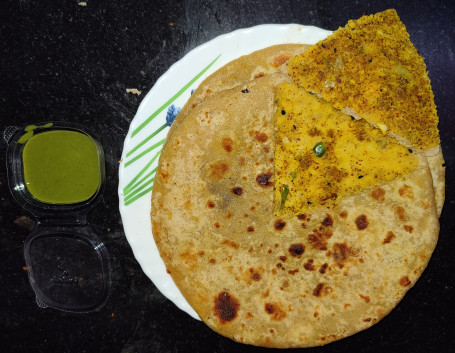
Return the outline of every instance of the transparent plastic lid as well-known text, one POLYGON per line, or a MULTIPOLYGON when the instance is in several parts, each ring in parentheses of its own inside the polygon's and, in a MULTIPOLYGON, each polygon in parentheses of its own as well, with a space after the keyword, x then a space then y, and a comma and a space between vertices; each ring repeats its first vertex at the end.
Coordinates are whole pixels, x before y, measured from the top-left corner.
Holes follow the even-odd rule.
POLYGON ((39 306, 74 312, 88 312, 101 308, 108 299, 110 291, 110 277, 107 249, 87 223, 87 214, 99 200, 104 189, 105 176, 103 148, 94 135, 76 124, 61 122, 51 122, 30 125, 23 128, 9 127, 4 131, 4 139, 8 145, 7 154, 7 164, 9 188, 16 201, 35 216, 37 226, 25 241, 24 252, 27 272, 39 306))
POLYGON ((78 312, 86 312, 98 309, 104 305, 109 295, 109 284, 110 280, 107 258, 107 251, 103 243, 92 233, 86 228, 80 230, 71 228, 43 227, 30 235, 25 244, 24 251, 26 267, 32 287, 35 292, 38 304, 42 307, 47 306, 67 311, 78 312))

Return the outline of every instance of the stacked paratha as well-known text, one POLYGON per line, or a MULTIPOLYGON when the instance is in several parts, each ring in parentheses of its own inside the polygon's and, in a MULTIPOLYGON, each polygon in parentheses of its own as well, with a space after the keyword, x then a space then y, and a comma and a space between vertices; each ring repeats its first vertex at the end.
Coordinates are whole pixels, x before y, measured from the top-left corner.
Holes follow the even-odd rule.
MULTIPOLYGON (((280 202, 274 194, 276 182, 280 177, 275 168, 275 154, 277 143, 287 143, 276 139, 277 90, 283 85, 292 84, 284 63, 291 57, 304 51, 306 46, 276 46, 239 59, 207 79, 195 93, 180 114, 169 135, 162 153, 153 191, 151 216, 155 240, 168 271, 186 299, 206 324, 217 332, 238 342, 270 347, 304 347, 320 345, 351 335, 376 323, 397 305, 425 268, 436 244, 439 231, 438 213, 433 184, 444 184, 443 171, 434 180, 426 156, 417 151, 405 159, 413 158, 413 169, 390 180, 383 180, 329 203, 300 212, 279 214, 276 209, 280 202)), ((391 137, 383 135, 384 144, 398 142, 391 137)), ((315 96, 304 95, 305 99, 320 99, 315 96)), ((432 169, 441 170, 439 160, 432 169)))

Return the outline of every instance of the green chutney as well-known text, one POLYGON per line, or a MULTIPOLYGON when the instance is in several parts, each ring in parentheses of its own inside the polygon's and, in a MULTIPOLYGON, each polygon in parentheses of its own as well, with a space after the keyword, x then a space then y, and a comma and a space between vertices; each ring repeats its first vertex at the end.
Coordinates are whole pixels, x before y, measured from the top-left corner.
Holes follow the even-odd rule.
POLYGON ((101 175, 98 148, 92 138, 85 134, 76 131, 64 130, 53 130, 39 133, 32 136, 24 145, 22 156, 25 186, 30 194, 39 201, 51 204, 73 204, 83 202, 91 198, 98 190, 101 184, 101 175))

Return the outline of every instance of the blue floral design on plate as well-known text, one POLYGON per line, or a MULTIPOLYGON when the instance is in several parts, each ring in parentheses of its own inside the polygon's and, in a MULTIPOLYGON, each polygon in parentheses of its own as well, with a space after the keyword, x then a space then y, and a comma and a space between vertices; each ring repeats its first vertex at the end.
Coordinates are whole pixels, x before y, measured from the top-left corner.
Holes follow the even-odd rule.
POLYGON ((166 116, 166 125, 170 127, 174 121, 179 112, 180 112, 181 108, 177 107, 173 104, 168 108, 168 110, 166 116))

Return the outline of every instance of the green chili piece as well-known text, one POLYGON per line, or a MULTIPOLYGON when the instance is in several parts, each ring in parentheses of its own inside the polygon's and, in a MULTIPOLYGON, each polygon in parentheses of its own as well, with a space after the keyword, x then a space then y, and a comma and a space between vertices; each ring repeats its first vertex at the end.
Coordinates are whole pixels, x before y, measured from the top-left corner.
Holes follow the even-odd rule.
POLYGON ((289 187, 286 185, 285 184, 281 194, 281 201, 280 208, 281 210, 284 206, 284 204, 288 195, 289 191, 289 187))
POLYGON ((319 142, 314 146, 313 150, 316 155, 316 156, 321 157, 326 153, 326 149, 324 144, 323 142, 319 142))

